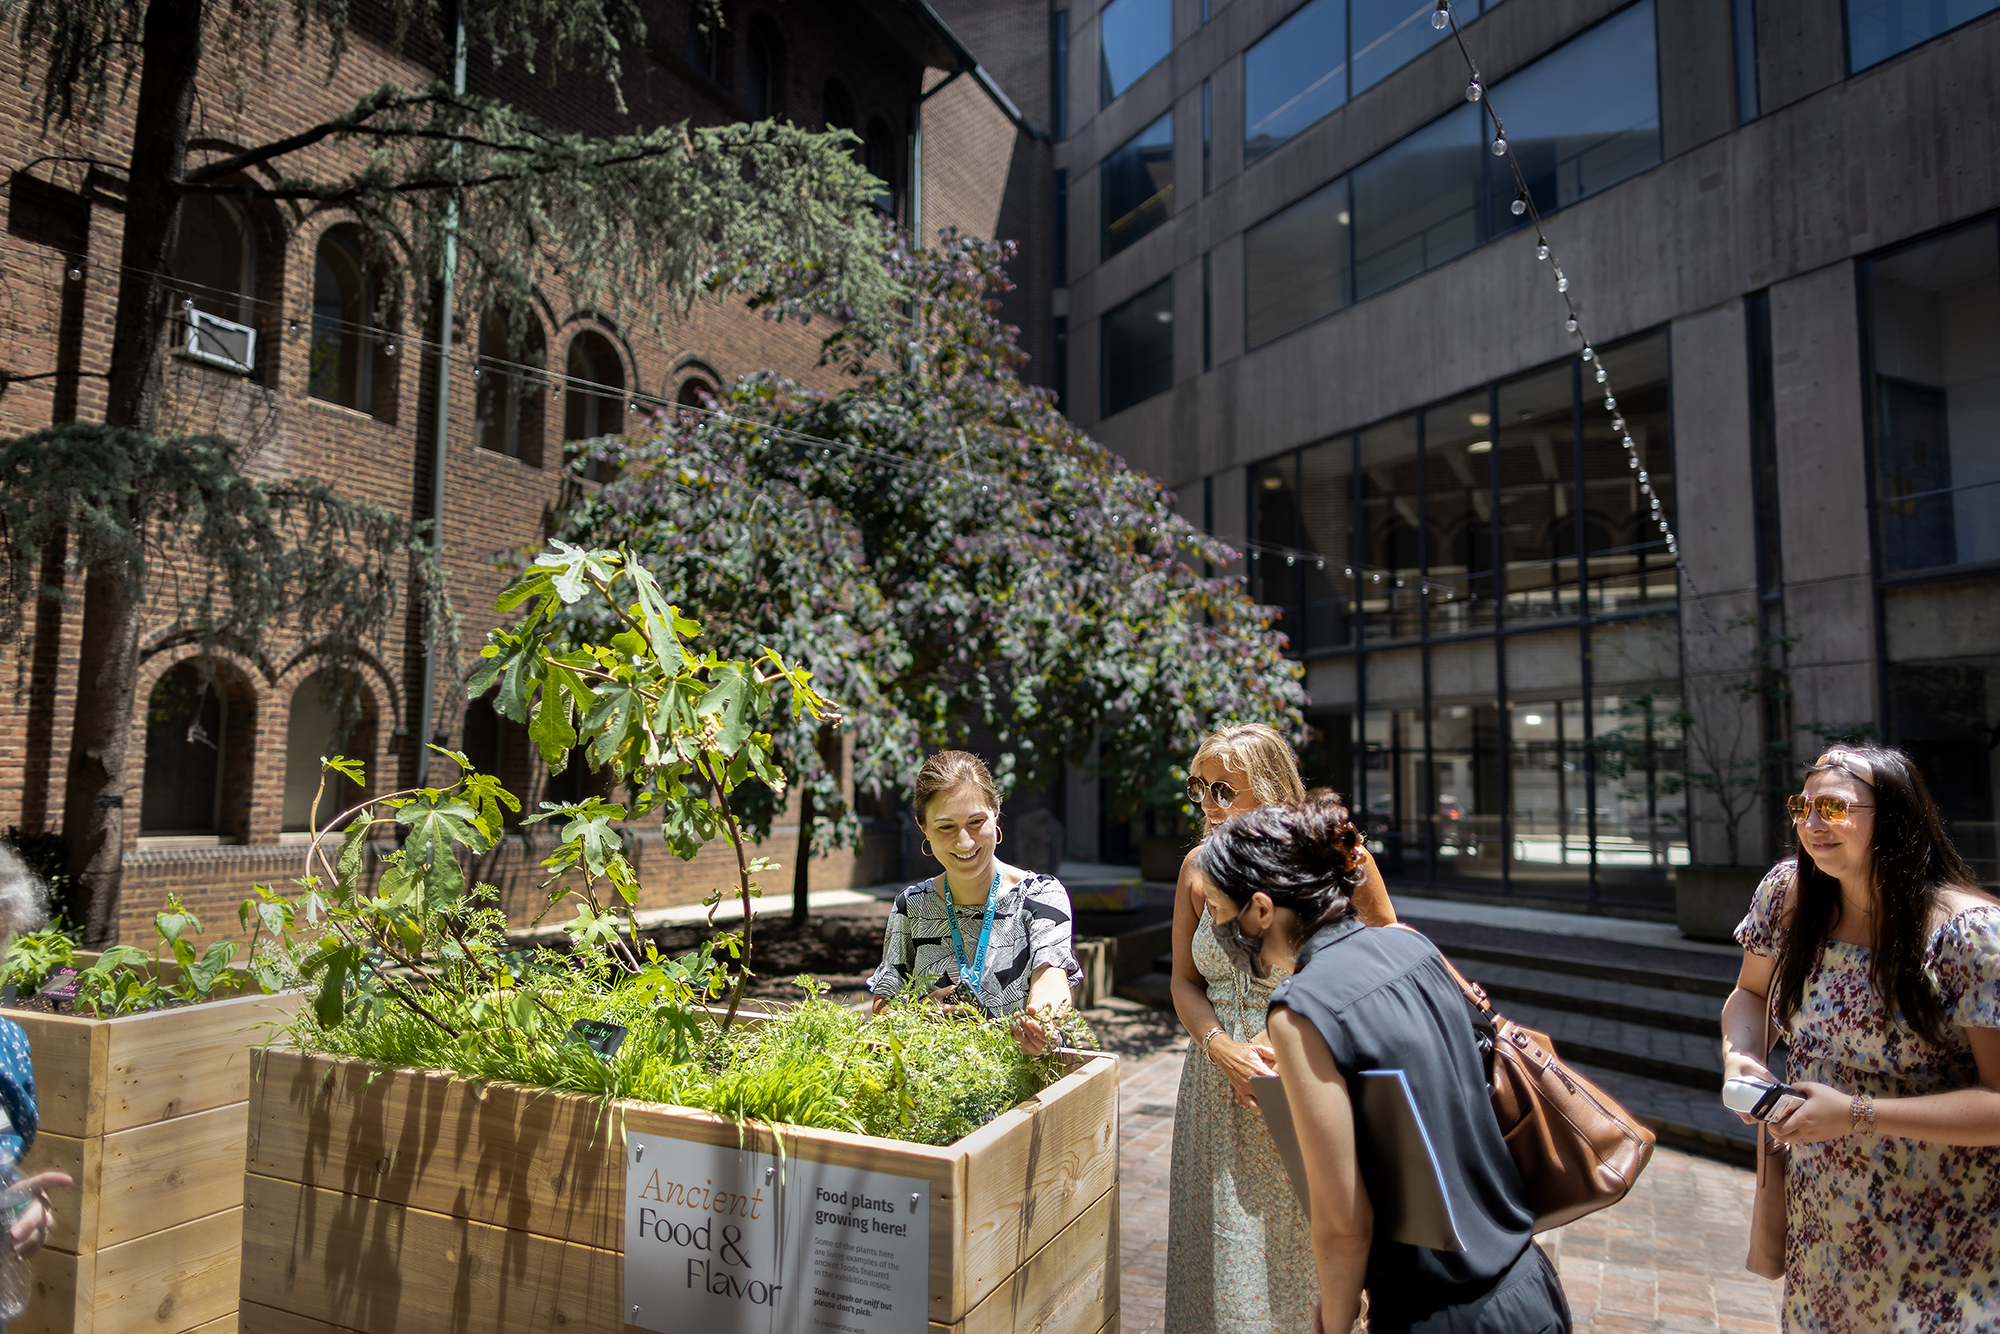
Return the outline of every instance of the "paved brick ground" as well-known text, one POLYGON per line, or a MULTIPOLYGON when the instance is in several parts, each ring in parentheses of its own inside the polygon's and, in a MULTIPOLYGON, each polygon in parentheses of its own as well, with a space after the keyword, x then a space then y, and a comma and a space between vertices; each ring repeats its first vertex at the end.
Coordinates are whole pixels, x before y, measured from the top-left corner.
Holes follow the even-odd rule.
MULTIPOLYGON (((1562 1230, 1558 1245, 1561 1271, 1579 1334, 1690 1334, 1778 1331, 1778 1287, 1743 1272, 1752 1189, 1751 1172, 1662 1148, 1627 1201, 1562 1230)), ((1121 1334, 1159 1334, 1163 1329, 1169 1178, 1174 1107, 1186 1041, 1172 1014, 1118 1001, 1089 1015, 1105 1046, 1121 1054, 1121 1334)))

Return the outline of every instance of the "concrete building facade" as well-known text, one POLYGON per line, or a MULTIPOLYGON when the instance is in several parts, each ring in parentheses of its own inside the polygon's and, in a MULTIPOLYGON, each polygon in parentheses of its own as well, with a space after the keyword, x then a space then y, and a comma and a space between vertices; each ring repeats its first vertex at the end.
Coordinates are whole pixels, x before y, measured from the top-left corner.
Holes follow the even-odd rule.
POLYGON ((1105 443, 1176 488, 1184 515, 1242 544, 1259 598, 1278 605, 1312 691, 1310 776, 1351 794, 1394 881, 1649 911, 1669 908, 1681 865, 1769 860, 1784 827, 1769 803, 1829 735, 1881 735, 1916 755, 1977 873, 1994 883, 2000 729, 2000 17, 1988 3, 1943 10, 1909 0, 1453 0, 1482 85, 1470 102, 1466 60, 1426 0, 1070 0, 1055 19, 1069 118, 1051 159, 1066 194, 1064 283, 1051 302, 1067 342, 1068 410, 1105 443), (1503 119, 1554 253, 1546 263, 1513 203, 1522 185, 1491 150, 1489 107, 1503 119), (1679 544, 1678 571, 1639 477, 1643 469, 1679 544), (1567 294, 1593 347, 1565 326, 1567 294))

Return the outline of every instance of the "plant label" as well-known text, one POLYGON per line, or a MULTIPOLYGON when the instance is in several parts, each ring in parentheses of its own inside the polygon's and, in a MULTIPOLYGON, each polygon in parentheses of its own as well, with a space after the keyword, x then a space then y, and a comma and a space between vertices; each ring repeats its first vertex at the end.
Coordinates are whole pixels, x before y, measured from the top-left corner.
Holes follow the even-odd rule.
POLYGON ((673 1333, 698 1328, 709 1334, 923 1334, 928 1324, 931 1195, 929 1181, 636 1133, 627 1135, 624 1318, 627 1327, 673 1333))
POLYGON ((626 1026, 604 1021, 581 1018, 575 1021, 570 1030, 571 1037, 589 1047, 599 1055, 607 1060, 613 1057, 622 1044, 627 1032, 626 1026))
POLYGON ((40 989, 38 994, 51 999, 66 1000, 74 1000, 78 992, 79 982, 77 970, 69 968, 64 968, 59 970, 48 979, 40 989))

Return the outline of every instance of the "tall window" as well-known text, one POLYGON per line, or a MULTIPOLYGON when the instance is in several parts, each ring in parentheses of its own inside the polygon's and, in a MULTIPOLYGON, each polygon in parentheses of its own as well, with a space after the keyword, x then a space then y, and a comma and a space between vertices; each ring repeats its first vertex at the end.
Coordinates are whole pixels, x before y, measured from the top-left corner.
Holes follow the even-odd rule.
POLYGON ((1989 220, 1871 261, 1867 270, 1880 548, 1884 574, 2000 560, 2000 230, 1989 220))
POLYGON ((882 181, 883 189, 874 197, 874 207, 891 218, 899 215, 899 166, 900 158, 893 135, 886 122, 879 118, 870 119, 864 138, 863 162, 868 171, 882 181))
POLYGON ((1202 190, 1205 195, 1211 187, 1211 166, 1213 131, 1212 79, 1204 79, 1201 91, 1201 136, 1202 190))
POLYGON ((147 699, 145 740, 145 768, 141 795, 140 832, 152 836, 242 835, 240 819, 231 819, 232 811, 240 812, 251 769, 256 724, 254 702, 243 680, 226 665, 209 660, 187 660, 163 672, 147 699))
POLYGON ((1101 105, 1108 104, 1171 52, 1172 44, 1172 0, 1112 0, 1100 13, 1101 105))
POLYGON ((1052 237, 1053 265, 1052 284, 1057 287, 1068 285, 1068 217, 1069 201, 1067 168, 1054 171, 1053 190, 1053 233, 1052 237))
POLYGON ((1068 137, 1069 94, 1068 62, 1069 58, 1069 12, 1065 9, 1051 13, 1051 135, 1058 143, 1068 137))
POLYGON ((779 115, 782 90, 782 41, 763 14, 752 18, 745 45, 744 84, 745 105, 753 119, 765 119, 779 115))
POLYGON ((254 365, 255 343, 253 305, 257 266, 255 235, 248 218, 236 203, 215 196, 191 195, 183 200, 173 271, 177 290, 193 304, 193 315, 183 314, 181 348, 189 355, 214 364, 247 371, 254 365))
POLYGON ((365 412, 371 409, 374 341, 369 271, 357 247, 347 237, 331 232, 319 241, 315 263, 309 394, 313 397, 365 412))
POLYGON ((1244 239, 1248 347, 1255 348, 1346 306, 1353 298, 1350 271, 1350 221, 1349 180, 1344 176, 1246 232, 1244 239))
MULTIPOLYGON (((1641 0, 1495 86, 1496 105, 1503 107, 1508 135, 1539 210, 1545 213, 1570 204, 1650 168, 1662 160, 1653 0, 1641 0)), ((1502 163, 1488 172, 1488 236, 1496 236, 1525 223, 1510 210, 1518 188, 1502 163)))
POLYGON ((329 782, 321 793, 321 758, 342 754, 366 758, 374 751, 373 711, 357 680, 323 668, 303 681, 293 694, 287 727, 285 783, 281 811, 281 829, 285 832, 304 832, 316 825, 323 830, 332 816, 353 803, 352 788, 344 793, 329 782))
MULTIPOLYGON (((593 331, 584 331, 571 340, 566 359, 567 380, 564 396, 564 441, 579 441, 619 435, 624 432, 626 400, 622 362, 610 340, 593 331)), ((590 480, 609 480, 610 468, 600 459, 590 459, 583 472, 590 480)))
POLYGON ((1249 49, 1244 56, 1244 164, 1259 159, 1344 103, 1347 97, 1346 0, 1311 0, 1249 49))
POLYGON ((1758 118, 1761 113, 1760 83, 1757 60, 1756 21, 1756 0, 1732 0, 1732 41, 1734 57, 1737 124, 1742 125, 1758 118))
POLYGON ((1171 277, 1105 313, 1101 321, 1102 416, 1107 417, 1171 388, 1173 384, 1173 295, 1171 277))
MULTIPOLYGON (((1246 334, 1252 348, 1436 267, 1522 224, 1512 209, 1518 190, 1506 161, 1487 152, 1489 129, 1477 104, 1465 103, 1245 232, 1246 334)), ((1507 109, 1507 125, 1540 211, 1549 213, 1656 165, 1660 154, 1653 0, 1641 0, 1499 84, 1494 95, 1507 109)))
POLYGON ((1173 210, 1173 125, 1170 111, 1113 152, 1100 166, 1103 223, 1102 254, 1106 260, 1167 221, 1173 210))
POLYGON ((1846 0, 1850 72, 1858 72, 1999 8, 2000 0, 1846 0))
POLYGON ((837 79, 830 79, 824 87, 822 97, 822 122, 825 129, 846 129, 852 131, 858 128, 852 97, 843 83, 837 79))
POLYGON ((700 75, 711 80, 715 77, 715 44, 707 11, 701 5, 691 5, 683 52, 686 63, 700 75))
POLYGON ((519 330, 504 311, 490 308, 480 319, 475 409, 481 447, 541 467, 542 397, 540 333, 531 316, 519 330))

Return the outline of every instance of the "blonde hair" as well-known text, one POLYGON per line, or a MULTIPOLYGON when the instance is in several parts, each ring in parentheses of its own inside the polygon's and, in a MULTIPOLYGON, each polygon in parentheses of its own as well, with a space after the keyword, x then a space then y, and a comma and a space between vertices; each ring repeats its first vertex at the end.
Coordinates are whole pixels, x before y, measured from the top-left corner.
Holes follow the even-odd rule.
POLYGON ((1194 774, 1205 759, 1216 758, 1244 773, 1260 805, 1299 805, 1306 796, 1294 751, 1276 730, 1260 722, 1226 727, 1213 732, 1203 740, 1190 763, 1189 772, 1194 774))
POLYGON ((988 768, 980 758, 968 752, 954 750, 934 753, 923 762, 912 791, 912 808, 918 824, 924 825, 928 806, 936 796, 970 785, 985 795, 996 814, 1001 808, 1001 798, 988 768))

